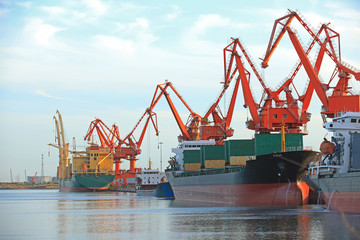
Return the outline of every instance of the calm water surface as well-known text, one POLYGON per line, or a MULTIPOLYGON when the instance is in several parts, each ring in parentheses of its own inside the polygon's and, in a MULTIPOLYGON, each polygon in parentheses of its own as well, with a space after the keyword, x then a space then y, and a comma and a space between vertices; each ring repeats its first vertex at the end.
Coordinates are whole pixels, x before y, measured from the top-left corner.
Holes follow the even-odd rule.
POLYGON ((140 239, 244 239, 248 240, 255 239, 360 239, 360 215, 349 214, 343 216, 338 213, 324 210, 324 206, 284 207, 271 208, 267 207, 226 207, 200 206, 195 203, 184 203, 173 200, 163 200, 152 197, 142 197, 129 193, 108 192, 98 193, 62 193, 57 190, 1 190, 0 195, 0 239, 140 239))

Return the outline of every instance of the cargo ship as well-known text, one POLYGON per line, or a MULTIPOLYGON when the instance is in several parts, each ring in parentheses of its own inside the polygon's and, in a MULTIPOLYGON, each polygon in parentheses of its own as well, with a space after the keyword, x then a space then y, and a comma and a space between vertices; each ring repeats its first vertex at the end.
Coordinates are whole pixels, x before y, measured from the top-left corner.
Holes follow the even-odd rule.
POLYGON ((317 191, 320 196, 324 201, 328 209, 343 212, 356 213, 360 213, 360 112, 348 112, 336 118, 331 122, 326 123, 325 127, 328 131, 334 133, 330 142, 325 138, 320 147, 320 150, 322 154, 321 161, 309 167, 308 174, 306 181, 310 187, 317 191))
POLYGON ((176 200, 209 203, 224 206, 290 206, 308 204, 309 188, 304 180, 309 163, 315 159, 318 153, 310 150, 303 150, 303 134, 285 134, 285 152, 281 147, 281 134, 255 134, 254 139, 242 140, 227 140, 224 145, 216 145, 212 140, 188 141, 181 142, 177 148, 171 150, 177 155, 169 162, 171 166, 166 172, 167 178, 171 185, 176 200))
MULTIPOLYGON (((107 190, 110 184, 114 179, 115 175, 113 171, 113 158, 111 153, 108 148, 100 148, 96 143, 92 143, 86 148, 86 152, 81 153, 77 152, 73 153, 72 163, 66 167, 67 173, 64 177, 59 179, 59 190, 65 192, 75 192, 94 191, 107 190)), ((58 167, 58 171, 60 170, 58 167)))
POLYGON ((54 117, 57 133, 56 139, 59 145, 53 144, 48 144, 59 149, 59 165, 57 168, 57 176, 59 180, 59 191, 66 192, 73 192, 96 191, 108 189, 110 183, 114 180, 115 174, 113 170, 113 155, 109 148, 104 148, 93 142, 89 144, 85 151, 69 151, 69 143, 65 143, 64 129, 61 114, 57 110, 58 118, 54 117), (72 155, 72 163, 69 155, 70 152, 72 155))

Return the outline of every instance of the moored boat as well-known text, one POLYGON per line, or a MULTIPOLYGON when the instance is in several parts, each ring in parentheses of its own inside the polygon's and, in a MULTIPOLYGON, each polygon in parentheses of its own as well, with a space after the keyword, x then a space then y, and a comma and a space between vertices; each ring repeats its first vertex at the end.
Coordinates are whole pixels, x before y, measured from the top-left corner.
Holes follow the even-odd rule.
POLYGON ((74 152, 74 155, 72 159, 72 163, 67 168, 67 172, 64 177, 59 179, 59 190, 66 192, 75 192, 94 191, 107 190, 110 184, 114 179, 115 175, 112 170, 113 160, 112 155, 108 148, 100 148, 97 144, 93 143, 88 147, 87 146, 86 152, 74 152))
POLYGON ((319 193, 329 210, 333 210, 352 213, 360 213, 360 112, 348 112, 325 124, 326 129, 333 134, 331 141, 325 139, 320 148, 322 155, 321 161, 309 167, 308 174, 306 181, 309 185, 319 193))
POLYGON ((159 171, 159 169, 143 169, 140 173, 136 174, 137 179, 136 192, 138 196, 155 196, 156 189, 158 184, 165 179, 165 175, 164 173, 159 171))
POLYGON ((57 111, 58 115, 58 119, 54 116, 57 132, 57 139, 58 145, 48 144, 59 149, 59 165, 57 169, 57 176, 59 180, 59 191, 71 192, 95 191, 108 189, 109 185, 114 179, 115 175, 113 169, 113 155, 109 148, 103 147, 99 147, 99 145, 95 143, 90 143, 86 150, 87 151, 69 151, 69 143, 65 143, 64 130, 61 114, 57 111), (72 155, 72 160, 69 156, 70 152, 72 155))
POLYGON ((167 181, 165 181, 158 184, 157 185, 155 193, 155 196, 159 198, 170 199, 174 199, 174 194, 171 186, 169 182, 167 181))
POLYGON ((183 141, 178 148, 172 150, 176 153, 176 160, 172 164, 172 169, 165 172, 170 183, 176 200, 204 202, 220 205, 231 206, 290 206, 308 204, 309 189, 304 180, 308 164, 315 159, 318 153, 313 151, 303 150, 302 134, 286 134, 286 151, 281 152, 280 134, 257 134, 253 140, 232 140, 226 141, 224 146, 215 146, 209 141, 183 141), (197 153, 201 160, 197 161, 197 153))

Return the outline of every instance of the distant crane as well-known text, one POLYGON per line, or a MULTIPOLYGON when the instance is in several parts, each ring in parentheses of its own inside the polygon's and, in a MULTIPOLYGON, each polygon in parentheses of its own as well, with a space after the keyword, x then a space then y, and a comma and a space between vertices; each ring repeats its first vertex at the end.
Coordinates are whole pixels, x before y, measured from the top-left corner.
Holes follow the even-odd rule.
POLYGON ((36 172, 34 176, 34 177, 31 178, 31 183, 33 183, 34 184, 36 180, 37 172, 36 172))

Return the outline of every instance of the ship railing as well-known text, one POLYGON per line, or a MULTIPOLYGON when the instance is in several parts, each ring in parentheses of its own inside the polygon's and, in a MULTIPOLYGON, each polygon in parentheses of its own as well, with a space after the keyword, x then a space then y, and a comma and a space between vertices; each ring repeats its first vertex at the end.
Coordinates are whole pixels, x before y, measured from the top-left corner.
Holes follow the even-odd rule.
POLYGON ((308 169, 308 174, 309 176, 314 175, 332 175, 340 170, 342 166, 336 165, 318 165, 320 166, 316 166, 310 167, 308 169))
POLYGON ((303 146, 289 146, 291 147, 286 147, 285 150, 287 152, 298 151, 302 151, 303 150, 303 146))
POLYGON ((286 147, 285 150, 286 152, 299 151, 313 151, 313 147, 309 146, 288 146, 290 147, 286 147))
POLYGON ((303 150, 306 151, 312 151, 315 149, 311 146, 303 146, 303 150))

